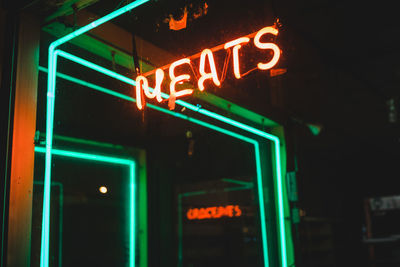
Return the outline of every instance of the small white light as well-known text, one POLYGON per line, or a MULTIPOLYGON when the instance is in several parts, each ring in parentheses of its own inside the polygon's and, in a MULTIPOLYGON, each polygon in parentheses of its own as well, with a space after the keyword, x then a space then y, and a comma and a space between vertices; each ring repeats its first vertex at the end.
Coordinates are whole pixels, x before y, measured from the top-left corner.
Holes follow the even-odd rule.
POLYGON ((100 193, 105 194, 109 191, 108 190, 107 187, 103 186, 99 187, 99 189, 100 193))

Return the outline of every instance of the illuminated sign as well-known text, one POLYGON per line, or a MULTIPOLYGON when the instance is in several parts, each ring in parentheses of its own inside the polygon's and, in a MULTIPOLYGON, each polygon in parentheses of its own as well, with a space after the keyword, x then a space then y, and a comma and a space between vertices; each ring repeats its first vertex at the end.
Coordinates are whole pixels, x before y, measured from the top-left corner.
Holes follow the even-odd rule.
MULTIPOLYGON (((236 79, 241 79, 239 50, 243 46, 249 43, 252 35, 248 35, 251 37, 241 37, 226 43, 222 46, 217 46, 216 49, 204 49, 200 55, 199 72, 200 76, 196 85, 200 91, 205 91, 204 82, 211 79, 216 86, 220 86, 221 82, 218 77, 218 73, 214 59, 213 52, 223 48, 232 54, 233 66, 233 72, 236 79), (209 67, 209 72, 206 71, 206 63, 209 67)), ((158 102, 162 102, 162 92, 161 88, 164 78, 164 72, 161 68, 157 68, 154 72, 142 75, 136 76, 136 88, 135 93, 137 102, 136 103, 139 110, 143 109, 145 102, 144 96, 150 99, 156 98, 158 102), (151 73, 155 73, 155 85, 154 89, 149 87, 149 83, 147 77, 151 73)), ((185 65, 191 66, 191 58, 184 58, 174 62, 169 65, 169 77, 170 79, 168 104, 171 110, 175 107, 175 101, 177 98, 193 94, 194 90, 186 88, 179 90, 175 87, 179 84, 190 81, 191 77, 188 73, 177 75, 175 69, 180 66, 185 65)), ((265 62, 259 62, 256 67, 261 70, 267 70, 273 68, 279 60, 281 51, 275 43, 261 41, 262 36, 269 35, 278 36, 278 30, 274 27, 264 27, 255 34, 253 42, 255 47, 262 50, 272 50, 272 58, 265 62)))
POLYGON ((242 211, 238 205, 229 205, 225 206, 217 206, 201 208, 192 208, 188 210, 186 215, 189 220, 215 219, 217 219, 223 217, 239 217, 242 215, 242 211))

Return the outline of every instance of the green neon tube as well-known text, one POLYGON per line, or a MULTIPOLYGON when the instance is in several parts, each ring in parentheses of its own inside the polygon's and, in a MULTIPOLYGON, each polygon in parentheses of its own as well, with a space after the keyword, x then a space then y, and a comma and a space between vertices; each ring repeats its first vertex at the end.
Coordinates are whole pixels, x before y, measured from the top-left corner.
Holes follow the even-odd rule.
MULTIPOLYGON (((267 244, 267 237, 266 218, 264 201, 264 190, 262 178, 261 161, 260 154, 259 145, 260 144, 256 143, 254 144, 255 150, 256 160, 257 182, 257 188, 259 200, 260 212, 261 222, 262 242, 263 244, 267 244)), ((268 255, 268 248, 267 246, 263 246, 263 253, 264 255, 268 255)), ((264 265, 268 267, 268 258, 264 257, 264 265)))
MULTIPOLYGON (((116 164, 128 165, 132 163, 133 162, 132 160, 115 157, 103 156, 104 155, 91 154, 79 152, 63 150, 56 149, 52 149, 52 154, 67 157, 76 158, 95 161, 106 162, 116 164)), ((45 153, 45 148, 41 147, 35 147, 35 152, 40 152, 45 153)))
POLYGON ((136 248, 135 243, 136 245, 135 239, 136 219, 135 221, 136 216, 135 201, 136 197, 135 176, 135 164, 136 163, 132 162, 129 164, 130 168, 130 225, 130 235, 129 233, 130 250, 129 266, 134 267, 135 265, 135 261, 136 257, 135 256, 136 248))
POLYGON ((112 12, 105 16, 98 19, 83 27, 59 39, 52 43, 53 49, 54 49, 58 46, 67 42, 74 38, 87 32, 105 23, 141 5, 149 1, 150 0, 138 0, 131 3, 112 12))
MULTIPOLYGON (((168 110, 152 104, 147 104, 149 108, 151 108, 170 115, 201 125, 205 127, 233 137, 244 141, 252 144, 255 146, 256 164, 257 178, 258 190, 258 194, 260 206, 260 211, 262 234, 262 239, 264 258, 264 265, 268 267, 268 256, 267 241, 266 222, 266 218, 264 204, 264 199, 262 181, 261 166, 259 154, 259 146, 257 142, 252 139, 239 134, 235 133, 212 124, 201 121, 183 114, 168 110)), ((116 94, 112 90, 104 88, 100 88, 99 90, 99 86, 86 82, 80 80, 64 74, 59 74, 59 76, 72 82, 76 82, 80 84, 108 94, 112 91, 111 95, 119 97, 133 102, 135 100, 122 94, 116 94), (119 96, 122 95, 123 97, 119 96)))
MULTIPOLYGON (((129 101, 134 102, 136 102, 136 99, 118 92, 116 92, 110 89, 105 88, 89 82, 64 74, 57 72, 56 76, 65 80, 67 80, 76 84, 78 84, 95 90, 110 95, 129 101)), ((45 68, 41 66, 39 66, 39 71, 45 72, 46 73, 48 72, 47 68, 45 68)))
MULTIPOLYGON (((118 165, 129 166, 130 170, 130 178, 129 182, 130 186, 129 207, 130 212, 129 217, 129 252, 130 250, 129 259, 129 267, 134 267, 135 259, 135 232, 136 226, 135 207, 136 205, 135 201, 136 197, 135 174, 136 173, 135 166, 136 166, 134 161, 130 159, 93 154, 64 150, 56 149, 52 149, 51 154, 64 157, 81 159, 86 160, 109 163, 118 165)), ((46 153, 46 148, 36 146, 34 150, 38 153, 46 153)), ((50 205, 50 203, 47 204, 50 205)))
MULTIPOLYGON (((138 0, 111 13, 85 26, 74 32, 59 39, 51 44, 49 48, 49 63, 47 104, 46 123, 46 150, 45 173, 45 181, 51 179, 51 152, 53 128, 54 110, 54 99, 57 58, 56 48, 60 45, 126 12, 146 2, 138 0)), ((283 197, 282 186, 282 182, 280 162, 280 152, 279 139, 275 136, 269 134, 247 125, 193 105, 177 99, 176 103, 204 115, 257 135, 267 139, 275 143, 275 150, 276 158, 275 162, 277 179, 276 179, 278 194, 279 224, 281 252, 281 263, 283 267, 287 267, 286 256, 285 229, 283 197)), ((48 248, 48 235, 49 223, 45 217, 49 213, 49 208, 44 205, 43 214, 42 237, 42 247, 48 248)), ((41 260, 41 267, 48 267, 48 253, 42 249, 41 260)), ((45 185, 44 199, 50 196, 50 187, 45 185)))
POLYGON ((50 206, 49 208, 51 189, 51 150, 52 146, 54 117, 55 93, 55 88, 57 57, 55 50, 57 47, 84 33, 89 31, 94 28, 143 4, 150 0, 137 0, 117 10, 61 38, 50 44, 49 49, 48 66, 49 70, 48 77, 46 123, 46 145, 45 168, 43 204, 43 212, 42 225, 40 267, 49 267, 49 234, 50 220, 49 216, 50 212, 50 206))
MULTIPOLYGON (((262 237, 264 266, 269 266, 268 253, 268 248, 266 226, 266 217, 264 207, 264 195, 262 183, 261 160, 259 154, 258 142, 252 139, 217 126, 188 116, 183 114, 179 113, 151 104, 147 104, 148 107, 172 116, 186 120, 202 126, 219 132, 227 135, 244 141, 253 144, 255 147, 256 167, 257 175, 258 193, 260 204, 260 216, 262 237)), ((81 80, 64 74, 59 73, 58 76, 69 81, 74 82, 98 91, 130 101, 135 102, 135 99, 122 94, 118 93, 106 88, 98 86, 94 84, 87 82, 81 80)), ((41 67, 40 70, 45 72, 45 68, 41 67)))
MULTIPOLYGON (((276 182, 278 190, 278 206, 279 228, 280 236, 281 258, 282 266, 287 267, 286 256, 286 247, 285 226, 284 213, 281 170, 280 161, 280 143, 279 138, 275 136, 250 126, 202 108, 181 100, 176 100, 176 104, 180 105, 191 110, 233 126, 264 138, 274 142, 276 158, 275 160, 276 174, 276 182)), ((93 63, 61 50, 57 50, 58 55, 77 63, 124 82, 133 86, 137 85, 135 81, 117 73, 93 63)), ((162 98, 168 98, 169 94, 162 93, 162 98)))

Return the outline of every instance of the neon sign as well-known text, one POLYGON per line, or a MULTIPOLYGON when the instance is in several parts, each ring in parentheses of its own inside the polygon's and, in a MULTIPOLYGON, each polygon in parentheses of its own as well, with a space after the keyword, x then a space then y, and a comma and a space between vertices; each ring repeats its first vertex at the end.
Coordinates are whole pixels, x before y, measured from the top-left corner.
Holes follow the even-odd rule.
MULTIPOLYGON (((149 83, 147 77, 150 73, 142 75, 136 76, 136 103, 139 110, 143 110, 145 103, 145 96, 150 99, 156 98, 158 102, 162 102, 161 92, 161 88, 164 78, 164 70, 158 67, 155 72, 155 88, 149 88, 149 83)), ((169 65, 169 77, 170 79, 168 105, 170 109, 174 109, 175 105, 175 101, 177 98, 193 94, 194 90, 189 88, 177 90, 176 85, 190 81, 191 77, 188 73, 177 75, 174 70, 179 66, 187 64, 191 66, 191 58, 184 58, 174 62, 169 65)), ((256 67, 261 70, 267 70, 273 68, 279 60, 281 51, 275 43, 267 42, 261 42, 261 38, 266 35, 270 34, 274 36, 278 36, 278 30, 274 27, 264 27, 255 34, 253 42, 255 47, 262 50, 271 50, 273 55, 271 59, 267 62, 259 62, 256 67)), ((220 86, 221 82, 218 77, 218 73, 214 59, 213 51, 207 48, 202 51, 200 55, 199 71, 200 75, 197 84, 198 90, 205 91, 204 82, 211 79, 216 86, 220 86), (208 64, 210 71, 206 72, 206 63, 208 64)), ((236 79, 241 79, 239 49, 250 42, 250 37, 241 37, 226 43, 222 46, 218 46, 214 51, 221 49, 231 50, 233 65, 233 72, 236 79)))
POLYGON ((194 220, 213 219, 217 219, 223 217, 239 217, 242 215, 242 211, 238 205, 228 205, 226 206, 217 206, 202 208, 192 208, 188 210, 186 215, 189 220, 194 220))

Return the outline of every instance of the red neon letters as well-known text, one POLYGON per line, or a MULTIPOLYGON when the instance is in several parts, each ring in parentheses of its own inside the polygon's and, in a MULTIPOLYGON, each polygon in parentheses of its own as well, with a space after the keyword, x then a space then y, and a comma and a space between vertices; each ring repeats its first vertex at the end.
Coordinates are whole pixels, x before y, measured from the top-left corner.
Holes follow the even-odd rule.
POLYGON ((241 44, 244 44, 249 42, 251 40, 247 37, 244 37, 237 39, 227 43, 224 45, 224 49, 229 49, 227 48, 233 47, 232 52, 233 56, 233 60, 234 74, 237 79, 240 79, 241 77, 240 73, 239 60, 239 49, 241 48, 241 44))
POLYGON ((217 219, 223 217, 239 217, 242 215, 242 211, 238 205, 228 205, 226 206, 211 207, 201 208, 197 208, 189 209, 187 212, 187 218, 190 220, 214 219, 217 219))
POLYGON ((204 49, 201 54, 200 58, 200 62, 199 71, 201 75, 201 76, 198 81, 198 86, 199 90, 203 91, 204 89, 204 84, 203 84, 206 79, 212 79, 215 85, 220 86, 220 81, 219 81, 217 73, 213 55, 211 50, 209 49, 204 49), (210 67, 210 73, 206 73, 205 70, 205 60, 207 56, 210 67))
MULTIPOLYGON (((157 69, 155 73, 155 89, 149 88, 147 77, 140 75, 136 77, 136 88, 135 92, 136 98, 136 103, 139 110, 143 109, 145 100, 143 96, 143 92, 146 97, 150 99, 155 98, 158 102, 162 102, 161 93, 161 88, 164 77, 164 71, 161 69, 157 69)), ((169 76, 170 80, 169 91, 168 105, 170 109, 174 109, 176 98, 193 94, 193 89, 181 89, 177 91, 176 85, 190 80, 191 76, 187 73, 176 75, 175 69, 180 66, 186 64, 191 65, 191 60, 188 58, 183 58, 172 63, 169 67, 169 76)), ((211 79, 216 86, 220 86, 221 83, 218 77, 217 69, 212 50, 208 49, 204 49, 200 55, 199 71, 200 75, 197 84, 199 91, 205 91, 204 82, 211 79), (206 62, 208 63, 210 72, 206 72, 206 62)), ((279 60, 281 51, 276 44, 268 42, 261 42, 260 40, 264 35, 271 34, 275 36, 278 35, 278 30, 273 27, 264 27, 255 34, 254 41, 254 46, 262 50, 271 50, 273 53, 272 59, 268 62, 259 62, 256 67, 261 70, 267 70, 273 68, 279 60)), ((240 66, 239 49, 250 42, 250 37, 242 37, 226 43, 223 47, 225 50, 232 49, 232 53, 234 74, 237 79, 241 78, 240 66)))

